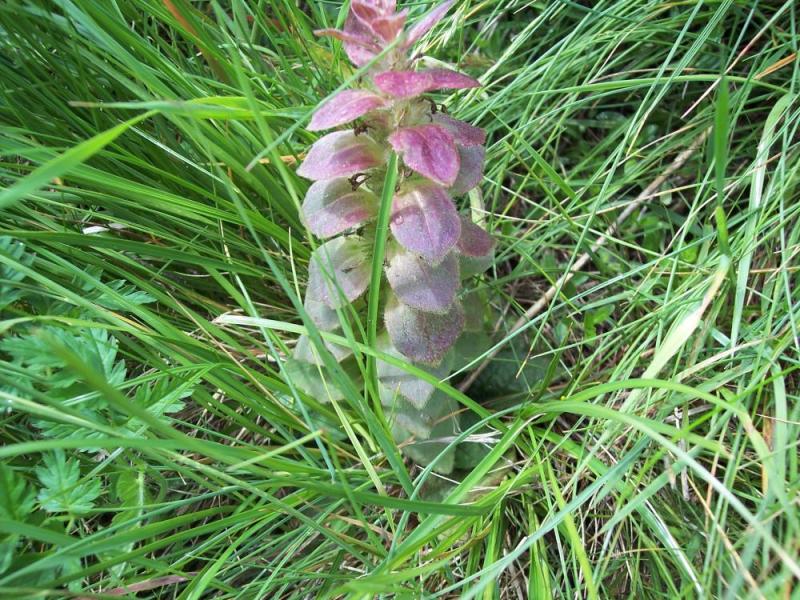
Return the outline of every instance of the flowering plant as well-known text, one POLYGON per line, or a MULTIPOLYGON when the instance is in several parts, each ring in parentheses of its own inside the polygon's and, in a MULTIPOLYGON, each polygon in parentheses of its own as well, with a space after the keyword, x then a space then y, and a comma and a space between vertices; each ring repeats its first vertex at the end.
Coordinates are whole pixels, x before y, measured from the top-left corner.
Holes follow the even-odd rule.
MULTIPOLYGON (((397 10, 395 0, 353 0, 343 30, 325 29, 315 33, 340 39, 352 64, 365 68, 365 88, 341 90, 315 112, 307 129, 317 131, 350 126, 325 135, 312 146, 297 173, 313 181, 302 204, 302 218, 312 233, 325 241, 312 254, 304 306, 315 325, 325 331, 338 331, 340 324, 336 310, 357 301, 369 287, 372 264, 369 254, 377 231, 371 224, 379 212, 381 188, 392 151, 403 159, 392 198, 384 273, 389 285, 384 304, 385 333, 378 338, 378 350, 406 359, 440 378, 448 376, 452 365, 451 349, 465 328, 465 313, 459 294, 462 279, 483 271, 492 263, 494 243, 490 236, 469 218, 458 213, 452 198, 466 193, 478 185, 483 175, 485 131, 450 116, 426 95, 436 90, 476 88, 480 83, 466 75, 446 68, 418 69, 411 50, 422 37, 444 17, 454 0, 438 5, 406 31, 407 10, 397 10)), ((395 436, 420 440, 442 433, 442 423, 451 430, 456 418, 446 418, 455 408, 447 396, 434 395, 434 386, 380 360, 377 367, 382 403, 393 408, 395 436)), ((313 365, 321 362, 305 336, 298 341, 294 358, 313 365)), ((338 345, 325 344, 339 362, 351 353, 338 345)))

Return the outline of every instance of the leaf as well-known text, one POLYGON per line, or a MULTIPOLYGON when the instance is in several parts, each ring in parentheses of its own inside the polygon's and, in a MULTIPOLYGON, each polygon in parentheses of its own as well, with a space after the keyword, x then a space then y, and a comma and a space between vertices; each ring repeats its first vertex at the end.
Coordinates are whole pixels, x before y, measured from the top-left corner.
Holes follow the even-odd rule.
POLYGON ((376 94, 367 90, 345 90, 340 92, 324 104, 315 112, 307 129, 311 131, 318 131, 339 126, 354 120, 373 110, 386 106, 385 100, 376 94))
POLYGON ((81 383, 81 378, 72 369, 68 369, 59 357, 52 352, 48 338, 54 339, 79 356, 82 361, 104 377, 110 385, 118 387, 125 381, 126 369, 124 361, 117 361, 118 342, 105 329, 97 328, 84 329, 77 332, 57 327, 44 327, 31 334, 8 337, 0 342, 0 351, 7 353, 15 364, 25 367, 34 376, 47 376, 48 390, 51 394, 54 388, 65 389, 72 385, 81 383))
POLYGON ((444 393, 435 393, 430 403, 434 412, 416 417, 404 411, 399 413, 392 426, 392 434, 402 452, 421 465, 426 466, 438 459, 433 469, 442 474, 449 474, 453 469, 455 461, 455 447, 447 448, 453 438, 458 432, 458 404, 444 393))
POLYGON ((464 322, 464 313, 460 304, 456 301, 447 313, 438 314, 419 311, 408 307, 393 297, 388 302, 385 312, 386 327, 394 347, 406 357, 416 362, 431 365, 438 365, 447 352, 454 344, 462 330, 464 322))
POLYGON ((390 225, 392 233, 397 241, 407 250, 419 254, 428 262, 434 264, 441 261, 459 240, 461 222, 451 199, 443 188, 431 182, 419 181, 408 186, 394 197, 390 225))
MULTIPOLYGON (((295 359, 317 365, 324 365, 318 352, 307 335, 301 335, 298 339, 293 354, 295 359)), ((323 341, 324 345, 333 356, 336 361, 340 362, 353 354, 352 350, 348 347, 325 341, 323 341)))
MULTIPOLYGON (((378 378, 381 385, 381 402, 386 406, 392 406, 399 394, 418 410, 424 407, 436 388, 431 384, 401 368, 381 360, 376 360, 378 378)), ((449 374, 453 362, 447 358, 452 355, 448 354, 437 367, 430 367, 423 365, 413 365, 442 380, 449 374)), ((377 339, 377 349, 388 355, 407 360, 402 354, 393 347, 388 334, 384 333, 377 339)))
MULTIPOLYGON (((4 309, 25 296, 25 292, 18 285, 27 275, 13 266, 5 263, 0 263, 0 310, 4 309)), ((5 255, 24 266, 30 266, 33 262, 35 256, 26 252, 24 243, 7 236, 0 236, 0 255, 5 255)))
POLYGON ((0 464, 0 519, 24 522, 33 511, 34 505, 34 497, 25 480, 18 475, 14 470, 4 464, 0 464))
POLYGON ((324 303, 311 297, 307 289, 304 303, 304 307, 310 318, 318 328, 327 331, 333 331, 342 326, 337 312, 329 307, 324 303))
POLYGON ((459 155, 452 136, 444 126, 433 124, 420 125, 420 126, 401 128, 390 135, 388 139, 395 151, 402 155, 404 163, 410 168, 428 179, 446 186, 454 185, 460 169, 459 155))
POLYGON ((57 449, 42 455, 43 465, 36 468, 36 474, 42 486, 37 499, 44 510, 55 513, 64 512, 73 515, 80 515, 85 514, 92 510, 96 498, 101 494, 101 480, 97 478, 79 483, 80 475, 80 468, 77 459, 66 460, 63 449, 57 449))
POLYGON ((403 10, 398 13, 391 15, 380 16, 371 20, 370 27, 374 34, 385 42, 390 43, 395 40, 404 28, 408 13, 408 10, 403 10))
POLYGON ((339 388, 335 385, 333 381, 327 381, 323 379, 318 366, 307 362, 291 358, 286 360, 284 364, 285 374, 295 387, 307 395, 321 403, 342 400, 344 395, 339 388))
POLYGON ((459 155, 459 171, 455 180, 448 190, 453 196, 457 196, 465 194, 478 185, 482 181, 485 158, 485 149, 481 146, 473 146, 469 147, 461 146, 457 146, 457 150, 459 155))
POLYGON ((389 7, 380 3, 360 0, 351 1, 350 11, 363 25, 371 31, 374 36, 383 42, 388 43, 392 42, 403 29, 408 12, 406 9, 396 14, 394 6, 389 7))
POLYGON ((444 89, 466 89, 480 87, 480 82, 464 74, 448 69, 431 69, 420 71, 386 71, 378 74, 374 77, 373 82, 378 90, 390 96, 397 98, 412 98, 428 92, 444 89))
POLYGON ((488 233, 466 216, 461 215, 461 234, 456 247, 461 257, 460 265, 462 278, 482 273, 490 267, 494 259, 495 242, 488 233))
POLYGON ((370 28, 351 12, 347 16, 343 30, 327 29, 315 30, 314 33, 319 36, 330 36, 341 40, 346 54, 353 64, 358 67, 366 65, 380 53, 381 48, 377 43, 370 28))
POLYGON ((416 22, 412 28, 408 31, 404 45, 406 48, 412 46, 418 41, 440 21, 441 21, 454 3, 456 0, 447 0, 432 9, 416 22))
POLYGON ((374 194, 362 188, 355 190, 347 178, 337 178, 314 182, 307 191, 302 207, 302 211, 305 221, 312 233, 323 239, 331 237, 349 229, 359 226, 374 216, 377 210, 378 200, 374 194))
POLYGON ((406 252, 398 252, 392 258, 386 270, 387 280, 400 301, 410 307, 427 312, 446 313, 453 303, 459 286, 459 269, 458 260, 453 253, 448 254, 438 265, 431 265, 417 255, 406 252))
POLYGON ((297 170, 297 174, 307 179, 316 180, 330 179, 338 177, 347 177, 380 165, 384 162, 385 156, 380 147, 367 135, 357 135, 351 130, 332 132, 318 140, 310 149, 306 158, 297 170))
POLYGON ((365 251, 365 247, 359 238, 349 237, 342 237, 333 239, 318 247, 312 254, 309 265, 309 276, 307 296, 326 305, 331 309, 341 308, 346 304, 353 301, 363 294, 369 283, 371 266, 365 251))
POLYGON ((115 294, 109 292, 100 288, 103 272, 101 268, 95 267, 89 267, 84 271, 90 278, 81 278, 80 283, 81 288, 85 293, 85 298, 110 310, 125 310, 130 309, 130 305, 141 305, 154 302, 156 298, 121 279, 108 282, 104 285, 111 289, 115 294), (114 294, 122 297, 117 298, 114 294))
POLYGON ((457 144, 467 147, 484 145, 486 140, 486 132, 482 129, 451 117, 441 112, 438 112, 431 116, 433 122, 446 128, 457 144))

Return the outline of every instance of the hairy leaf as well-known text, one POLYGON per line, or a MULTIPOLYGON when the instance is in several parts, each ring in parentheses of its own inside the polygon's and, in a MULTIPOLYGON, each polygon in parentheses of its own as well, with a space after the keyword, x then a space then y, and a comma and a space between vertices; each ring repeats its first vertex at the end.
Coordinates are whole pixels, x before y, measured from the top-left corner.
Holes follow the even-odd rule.
POLYGON ((341 325, 337 312, 333 309, 327 306, 324 302, 314 299, 307 290, 304 302, 304 307, 311 319, 318 328, 327 331, 333 331, 341 325))
MULTIPOLYGON (((422 409, 435 390, 433 385, 401 368, 381 360, 377 360, 377 367, 378 378, 381 384, 381 401, 386 406, 391 406, 399 394, 417 409, 422 409)), ((414 365, 441 380, 447 376, 452 366, 452 361, 447 358, 452 356, 449 352, 437 367, 421 365, 414 365)), ((392 344, 388 334, 384 333, 377 339, 377 349, 389 355, 407 360, 392 344)))
POLYGON ((422 311, 444 313, 452 306, 459 286, 459 269, 458 260, 454 254, 450 252, 438 265, 431 265, 417 255, 406 252, 398 252, 392 258, 386 270, 387 280, 400 301, 408 306, 422 311))
POLYGON ((491 266, 494 259, 494 251, 495 243, 490 235, 466 216, 461 215, 461 234, 456 247, 461 257, 461 276, 465 277, 482 273, 491 266))
POLYGON ((307 179, 316 180, 330 179, 338 177, 348 177, 382 164, 385 158, 383 150, 367 135, 357 135, 351 130, 330 133, 319 140, 311 147, 306 158, 297 170, 297 174, 307 179))
POLYGON ((482 146, 486 140, 486 134, 484 130, 449 116, 440 112, 438 112, 431 117, 433 122, 446 128, 453 138, 456 143, 462 146, 482 146))
POLYGON ((457 146, 460 168, 458 174, 454 183, 450 186, 449 191, 452 195, 457 196, 464 194, 468 192, 480 183, 483 176, 483 172, 485 157, 485 149, 481 146, 473 146, 469 147, 457 146))
POLYGON ((337 94, 323 105, 315 112, 307 129, 311 131, 318 131, 339 126, 352 121, 371 111, 385 106, 385 100, 376 94, 366 90, 344 90, 337 94))
POLYGON ((460 167, 459 154, 452 136, 445 127, 434 124, 427 124, 418 126, 398 129, 388 139, 395 151, 401 154, 406 165, 423 176, 445 186, 453 185, 458 175, 460 167))
POLYGON ((363 244, 360 239, 353 237, 340 237, 329 241, 319 247, 313 252, 309 265, 309 278, 307 295, 313 299, 324 303, 330 308, 339 308, 359 297, 366 290, 370 276, 370 264, 363 244))
POLYGON ((362 188, 355 190, 347 178, 338 178, 318 181, 311 185, 306 194, 302 207, 302 213, 305 221, 312 233, 321 238, 328 238, 360 225, 374 216, 377 210, 378 200, 374 194, 362 188))
POLYGON ((392 427, 393 437, 406 455, 419 464, 427 465, 438 459, 433 469, 440 473, 447 474, 453 470, 455 459, 455 447, 447 448, 459 429, 458 424, 459 419, 457 402, 445 394, 437 392, 430 400, 431 413, 415 416, 408 411, 401 408, 396 415, 392 427))
POLYGON ((431 182, 421 181, 410 185, 396 195, 393 200, 390 226, 395 239, 407 250, 419 254, 430 263, 435 264, 441 261, 457 242, 460 235, 461 222, 451 199, 443 188, 431 182))
POLYGON ((446 89, 464 89, 480 87, 480 82, 464 74, 448 69, 431 69, 420 71, 385 71, 375 76, 373 80, 378 90, 388 95, 398 98, 412 98, 431 91, 446 89))
POLYGON ((464 313, 460 304, 456 301, 447 313, 437 314, 412 309, 392 297, 387 305, 385 312, 386 327, 393 344, 404 356, 416 362, 437 366, 455 342, 462 330, 464 322, 464 313))

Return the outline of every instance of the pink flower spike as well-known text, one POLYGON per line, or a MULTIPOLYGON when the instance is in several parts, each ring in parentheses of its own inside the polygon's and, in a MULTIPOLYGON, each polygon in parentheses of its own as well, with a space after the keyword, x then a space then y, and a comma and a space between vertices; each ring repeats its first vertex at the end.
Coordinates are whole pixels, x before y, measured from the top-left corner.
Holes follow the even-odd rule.
POLYGON ((362 224, 374 216, 377 211, 379 201, 374 194, 362 188, 353 190, 350 182, 346 177, 326 180, 316 181, 307 191, 302 207, 302 214, 305 221, 312 233, 321 238, 325 239, 362 224))
POLYGON ((448 69, 433 69, 422 71, 387 71, 374 76, 374 82, 379 91, 398 98, 412 98, 431 91, 443 89, 466 89, 480 87, 480 82, 464 74, 448 69))
POLYGON ((347 177, 382 164, 385 158, 383 150, 370 138, 366 135, 357 135, 351 130, 332 132, 318 140, 310 149, 306 158, 297 170, 297 175, 314 181, 339 177, 347 177))
POLYGON ((393 199, 390 227, 393 235, 399 244, 409 251, 420 255, 430 264, 439 264, 457 242, 460 236, 461 223, 453 202, 442 187, 427 181, 421 181, 401 191, 393 199))
POLYGON ((427 124, 418 126, 399 129, 387 138, 395 151, 403 155, 403 160, 408 167, 427 178, 446 186, 451 186, 455 182, 459 172, 460 164, 459 156, 452 136, 444 127, 434 124, 427 124))
POLYGON ((307 129, 311 131, 318 131, 338 126, 352 121, 375 109, 385 106, 385 101, 379 96, 366 90, 345 90, 340 92, 324 104, 315 112, 307 129))
POLYGON ((454 3, 455 0, 448 0, 435 7, 428 12, 418 21, 414 25, 408 32, 404 47, 409 47, 413 45, 442 19, 454 3))
POLYGON ((468 147, 458 146, 458 150, 460 162, 460 168, 457 178, 448 191, 454 196, 458 196, 468 192, 480 183, 483 176, 483 172, 485 157, 485 149, 481 146, 472 146, 468 147))
POLYGON ((482 146, 486 140, 486 134, 484 130, 478 127, 473 126, 467 123, 453 118, 443 113, 437 113, 432 116, 433 122, 446 128, 452 135, 456 143, 462 146, 482 146))

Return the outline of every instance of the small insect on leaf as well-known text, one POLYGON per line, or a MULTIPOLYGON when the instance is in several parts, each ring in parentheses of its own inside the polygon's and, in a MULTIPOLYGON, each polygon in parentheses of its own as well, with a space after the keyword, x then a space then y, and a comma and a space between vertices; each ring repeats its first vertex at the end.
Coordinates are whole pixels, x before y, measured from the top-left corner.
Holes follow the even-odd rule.
POLYGON ((340 308, 362 295, 368 286, 370 274, 370 263, 366 254, 364 244, 357 237, 340 237, 331 240, 318 247, 312 254, 309 266, 309 277, 307 295, 312 299, 322 302, 330 308, 340 308))
POLYGON ((451 199, 443 188, 433 183, 425 181, 418 181, 401 190, 393 199, 390 227, 395 239, 407 250, 419 254, 431 264, 439 263, 457 242, 460 235, 461 222, 451 199))
POLYGON ((404 163, 411 169, 423 176, 444 186, 450 186, 455 183, 460 169, 460 158, 453 137, 444 126, 433 124, 398 129, 388 139, 395 151, 402 155, 404 163))
POLYGON ((386 327, 393 344, 402 354, 413 361, 434 366, 438 364, 453 345, 462 331, 464 323, 464 313, 460 304, 456 301, 445 314, 428 313, 410 308, 392 297, 386 307, 385 316, 386 327))
POLYGON ((347 177, 380 165, 385 160, 385 153, 369 136, 363 135, 356 136, 353 130, 332 132, 318 140, 311 148, 306 158, 297 170, 298 175, 315 181, 340 177, 347 177))
POLYGON ((305 221, 312 233, 321 238, 328 238, 360 225, 374 216, 377 210, 378 200, 374 194, 363 188, 354 190, 350 178, 336 178, 314 182, 307 192, 302 207, 302 213, 305 221))

